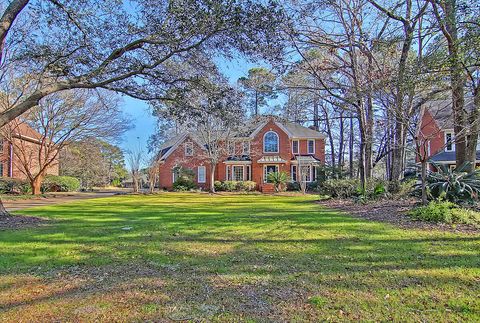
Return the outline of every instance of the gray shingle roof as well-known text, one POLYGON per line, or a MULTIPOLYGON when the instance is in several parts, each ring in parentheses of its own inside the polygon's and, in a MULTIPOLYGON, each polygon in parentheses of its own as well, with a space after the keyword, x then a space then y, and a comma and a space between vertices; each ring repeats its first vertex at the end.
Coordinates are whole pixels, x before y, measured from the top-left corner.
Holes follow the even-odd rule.
POLYGON ((288 122, 280 122, 294 138, 324 138, 325 136, 320 132, 300 125, 295 123, 290 122, 286 121, 288 122))
MULTIPOLYGON (((429 161, 441 163, 444 162, 455 162, 456 158, 455 151, 451 151, 445 152, 447 151, 442 151, 432 156, 429 160, 429 161)), ((480 151, 478 151, 477 150, 476 155, 477 160, 480 160, 480 151)))

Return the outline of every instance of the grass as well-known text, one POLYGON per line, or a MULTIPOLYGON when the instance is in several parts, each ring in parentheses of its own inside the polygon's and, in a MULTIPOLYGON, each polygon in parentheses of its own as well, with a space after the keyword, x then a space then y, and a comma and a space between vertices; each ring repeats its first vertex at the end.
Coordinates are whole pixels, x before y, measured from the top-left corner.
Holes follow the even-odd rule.
POLYGON ((368 320, 373 321, 480 321, 480 236, 455 234, 436 231, 404 230, 385 224, 356 219, 336 211, 325 209, 314 203, 315 196, 211 195, 186 193, 168 193, 151 196, 118 196, 26 210, 21 213, 52 219, 44 226, 14 231, 0 231, 0 321, 143 321, 147 320, 272 321, 368 320))

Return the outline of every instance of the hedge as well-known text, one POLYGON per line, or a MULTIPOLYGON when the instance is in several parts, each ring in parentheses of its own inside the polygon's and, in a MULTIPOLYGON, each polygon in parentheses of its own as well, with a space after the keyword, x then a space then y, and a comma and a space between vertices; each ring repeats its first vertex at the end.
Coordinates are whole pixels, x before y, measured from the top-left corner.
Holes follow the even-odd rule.
POLYGON ((48 175, 43 182, 41 188, 42 192, 71 192, 79 190, 80 186, 80 182, 78 178, 67 176, 60 176, 48 175))

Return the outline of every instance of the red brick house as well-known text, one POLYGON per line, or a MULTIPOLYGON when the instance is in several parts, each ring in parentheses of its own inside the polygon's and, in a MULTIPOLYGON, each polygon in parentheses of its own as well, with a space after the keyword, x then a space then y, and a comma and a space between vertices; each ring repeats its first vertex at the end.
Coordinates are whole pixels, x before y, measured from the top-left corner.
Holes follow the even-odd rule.
MULTIPOLYGON (((426 149, 424 149, 430 163, 430 169, 435 170, 431 162, 448 165, 450 167, 455 167, 456 159, 455 151, 454 124, 451 104, 451 100, 436 100, 425 104, 422 108, 420 116, 420 124, 417 130, 417 137, 422 138, 422 142, 425 142, 426 149)), ((473 100, 467 98, 465 103, 467 109, 473 108, 473 100)), ((480 163, 480 152, 477 147, 477 163, 480 163)), ((419 162, 419 158, 417 155, 417 162, 419 162)))
MULTIPOLYGON (((24 170, 25 164, 21 162, 19 155, 25 156, 31 159, 31 161, 28 165, 33 168, 38 167, 38 163, 35 162, 40 150, 40 142, 42 135, 24 123, 19 123, 10 129, 4 129, 4 131, 9 131, 8 136, 10 140, 5 137, 0 137, 0 176, 3 177, 26 180, 27 178, 24 170), (16 150, 22 149, 21 153, 16 150)), ((58 162, 54 162, 47 170, 47 174, 52 175, 59 175, 59 169, 58 162)), ((34 168, 32 171, 35 172, 34 168)))
MULTIPOLYGON (((257 189, 265 192, 273 190, 273 185, 267 182, 267 173, 284 171, 289 174, 291 181, 295 182, 301 180, 297 178, 299 162, 306 166, 304 181, 311 182, 316 180, 316 168, 325 162, 325 136, 320 132, 290 122, 277 120, 273 116, 264 120, 253 123, 250 130, 246 130, 245 134, 234 136, 228 143, 227 151, 215 168, 214 179, 218 181, 253 181, 257 183, 257 189)), ((209 162, 202 153, 205 145, 191 134, 183 134, 164 143, 160 148, 159 159, 160 157, 159 183, 161 188, 171 189, 177 175, 175 171, 179 166, 193 170, 195 174, 195 179, 201 189, 208 189, 210 184, 210 171, 209 162)))

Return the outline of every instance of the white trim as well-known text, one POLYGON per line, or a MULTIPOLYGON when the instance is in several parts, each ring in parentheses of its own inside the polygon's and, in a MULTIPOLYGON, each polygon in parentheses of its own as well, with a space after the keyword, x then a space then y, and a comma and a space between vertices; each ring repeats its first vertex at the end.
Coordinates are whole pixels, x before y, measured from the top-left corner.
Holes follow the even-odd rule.
POLYGON ((292 154, 300 154, 300 141, 297 139, 293 139, 295 140, 292 140, 292 154), (296 142, 297 144, 297 152, 294 151, 294 145, 293 143, 296 142))
POLYGON ((203 166, 198 166, 197 169, 197 182, 200 183, 206 183, 206 167, 202 165, 203 166), (200 170, 203 169, 203 180, 201 180, 200 175, 200 170))
POLYGON ((272 130, 268 130, 270 131, 265 132, 263 136, 262 144, 263 148, 263 153, 279 153, 280 147, 280 139, 279 134, 272 130), (274 133, 277 137, 277 150, 275 151, 268 151, 270 152, 265 151, 265 138, 268 133, 274 133))
POLYGON ((297 182, 298 176, 298 166, 293 164, 291 164, 290 175, 291 181, 296 182, 297 182), (293 170, 295 167, 295 177, 297 178, 293 178, 293 174, 294 174, 293 170))
POLYGON ((316 140, 314 139, 307 139, 307 154, 309 154, 314 155, 315 153, 316 140), (310 149, 309 144, 312 140, 313 142, 313 152, 310 152, 309 149, 309 147, 310 149))
POLYGON ((262 123, 249 135, 249 138, 253 138, 252 139, 267 125, 269 121, 266 121, 262 123))
POLYGON ((227 160, 222 163, 229 165, 238 164, 243 164, 248 165, 252 164, 252 161, 244 161, 240 160, 240 161, 231 160, 227 160))

